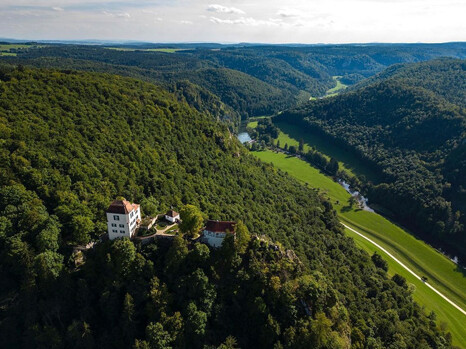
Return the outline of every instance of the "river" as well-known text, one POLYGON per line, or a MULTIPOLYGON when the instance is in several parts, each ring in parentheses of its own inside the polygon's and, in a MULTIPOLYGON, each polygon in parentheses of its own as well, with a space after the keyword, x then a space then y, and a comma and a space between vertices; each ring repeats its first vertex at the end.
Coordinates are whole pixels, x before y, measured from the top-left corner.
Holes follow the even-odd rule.
POLYGON ((247 121, 242 121, 239 128, 239 133, 237 136, 238 140, 243 144, 252 140, 252 139, 248 133, 247 130, 247 121))
POLYGON ((374 210, 368 206, 368 199, 363 196, 357 191, 351 191, 349 184, 344 181, 340 179, 339 178, 338 183, 344 187, 346 191, 356 198, 358 202, 361 209, 366 210, 364 211, 374 212, 374 210))
POLYGON ((237 137, 238 139, 241 143, 245 143, 250 141, 252 140, 248 133, 246 132, 240 132, 237 137))

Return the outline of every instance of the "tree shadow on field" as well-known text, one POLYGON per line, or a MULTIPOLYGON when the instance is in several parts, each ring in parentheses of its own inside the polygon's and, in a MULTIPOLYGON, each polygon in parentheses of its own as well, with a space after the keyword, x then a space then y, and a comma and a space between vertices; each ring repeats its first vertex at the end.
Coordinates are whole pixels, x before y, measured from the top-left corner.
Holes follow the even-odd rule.
POLYGON ((347 206, 342 207, 341 212, 344 213, 348 212, 352 210, 352 207, 349 205, 347 206))
POLYGON ((464 266, 460 264, 456 264, 456 268, 453 270, 456 272, 458 272, 462 274, 464 278, 465 276, 466 278, 466 270, 464 266))

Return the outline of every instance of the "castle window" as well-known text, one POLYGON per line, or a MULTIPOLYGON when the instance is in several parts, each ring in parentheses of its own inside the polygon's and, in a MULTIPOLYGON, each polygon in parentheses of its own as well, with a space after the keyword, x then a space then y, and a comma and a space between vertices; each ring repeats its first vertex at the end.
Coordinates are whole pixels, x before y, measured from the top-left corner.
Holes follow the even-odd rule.
POLYGON ((118 218, 121 218, 117 215, 115 215, 114 214, 113 219, 117 221, 121 219, 118 218))

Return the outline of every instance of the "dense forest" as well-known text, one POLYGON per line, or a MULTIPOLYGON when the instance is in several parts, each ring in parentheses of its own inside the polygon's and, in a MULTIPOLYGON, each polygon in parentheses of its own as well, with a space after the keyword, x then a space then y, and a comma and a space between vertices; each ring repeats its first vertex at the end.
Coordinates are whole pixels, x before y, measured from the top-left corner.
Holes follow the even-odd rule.
MULTIPOLYGON (((296 87, 298 82, 303 86, 303 81, 292 72, 301 72, 322 83, 315 89, 328 88, 336 86, 331 76, 342 76, 343 83, 352 84, 382 71, 393 64, 425 61, 441 57, 466 58, 466 43, 447 43, 445 44, 398 44, 346 45, 310 45, 282 46, 278 45, 264 46, 256 46, 224 47, 220 50, 213 50, 199 49, 189 52, 194 56, 199 56, 205 59, 232 69, 237 69, 242 71, 251 70, 251 74, 263 80, 277 74, 278 67, 274 66, 274 62, 280 62, 280 67, 292 66, 293 70, 284 70, 290 73, 283 75, 289 79, 280 78, 280 83, 289 82, 296 87), (271 70, 266 69, 271 66, 271 70)), ((320 96, 325 93, 315 93, 316 89, 308 91, 314 96, 320 96)))
MULTIPOLYGON (((130 66, 119 65, 87 60, 57 57, 42 57, 33 59, 19 59, 8 60, 10 63, 41 68, 56 68, 66 70, 72 69, 76 70, 94 72, 101 72, 130 77, 160 85, 174 94, 179 101, 188 103, 192 107, 205 114, 209 114, 216 118, 229 124, 233 127, 239 124, 241 117, 240 113, 227 105, 215 94, 201 86, 182 78, 178 80, 173 79, 165 80, 160 77, 160 73, 156 70, 146 69, 130 66)), ((230 90, 230 94, 235 93, 230 90)))
POLYGON ((435 321, 435 314, 427 314, 412 300, 410 288, 401 276, 387 277, 387 264, 376 254, 370 257, 344 235, 330 203, 314 191, 248 154, 225 125, 179 101, 170 93, 151 84, 115 75, 27 68, 0 68, 0 303, 0 346, 4 348, 129 348, 235 348, 239 347, 278 348, 450 348, 451 338, 435 321), (73 246, 95 240, 106 230, 105 209, 117 195, 140 203, 145 214, 154 214, 189 204, 197 206, 208 218, 240 221, 236 240, 228 239, 220 250, 213 250, 181 238, 141 246, 125 239, 102 243, 84 253, 81 263, 76 262, 73 246))
POLYGON ((353 89, 357 89, 385 80, 402 80, 404 85, 408 85, 414 87, 421 87, 435 93, 450 102, 466 108, 466 81, 465 77, 466 65, 466 61, 457 59, 442 58, 420 63, 412 64, 397 64, 390 67, 375 76, 371 77, 352 87, 353 89))
POLYGON ((333 86, 333 82, 330 76, 318 65, 307 64, 303 63, 300 67, 296 67, 280 57, 276 57, 273 55, 264 55, 262 50, 254 49, 228 49, 219 51, 196 51, 194 55, 208 61, 212 61, 218 65, 241 71, 246 73, 280 88, 297 93, 301 90, 306 91, 315 96, 319 96, 325 94, 326 90, 333 86))
MULTIPOLYGON (((188 55, 138 51, 132 52, 114 50, 100 47, 78 46, 54 46, 26 51, 14 58, 5 59, 12 63, 49 68, 74 69, 110 73, 132 77, 159 84, 171 90, 175 84, 190 82, 192 91, 196 87, 201 93, 200 97, 209 97, 208 99, 196 97, 194 106, 201 105, 200 111, 205 111, 210 105, 211 95, 219 99, 225 106, 213 111, 223 120, 231 120, 237 127, 240 118, 245 119, 250 116, 269 115, 296 104, 299 90, 290 91, 279 84, 279 87, 237 70, 223 68, 211 62, 188 55)), ((194 99, 187 97, 186 101, 190 102, 194 99)))
POLYGON ((1 57, 0 59, 11 63, 46 68, 73 69, 109 73, 132 77, 162 85, 166 88, 176 92, 181 101, 185 101, 202 112, 208 112, 222 120, 230 122, 232 128, 238 127, 240 121, 252 116, 271 115, 308 100, 310 96, 317 97, 325 95, 328 89, 335 87, 333 76, 341 76, 340 82, 351 85, 380 72, 392 64, 424 61, 438 57, 466 58, 466 45, 459 43, 444 44, 348 45, 320 45, 272 46, 197 44, 186 44, 168 45, 174 49, 181 48, 178 52, 171 53, 152 51, 163 46, 155 44, 131 44, 114 47, 75 45, 48 45, 40 47, 31 45, 31 49, 15 50, 16 57, 1 57))
POLYGON ((332 98, 311 102, 306 105, 279 115, 278 120, 305 126, 312 132, 318 132, 364 160, 380 174, 377 182, 367 182, 365 190, 371 201, 389 209, 395 218, 424 237, 466 260, 466 195, 465 157, 466 113, 464 106, 466 75, 466 64, 460 60, 445 59, 400 67, 395 74, 385 73, 374 79, 373 83, 351 92, 332 98))

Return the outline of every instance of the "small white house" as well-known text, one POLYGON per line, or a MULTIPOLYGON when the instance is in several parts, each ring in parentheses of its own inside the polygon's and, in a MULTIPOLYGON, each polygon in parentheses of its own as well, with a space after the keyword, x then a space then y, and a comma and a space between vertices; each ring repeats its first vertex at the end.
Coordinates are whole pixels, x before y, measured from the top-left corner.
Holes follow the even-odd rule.
POLYGON ((180 217, 179 213, 173 210, 169 210, 165 215, 165 219, 170 222, 173 223, 174 223, 180 219, 180 217))
POLYGON ((113 240, 117 238, 126 237, 131 238, 135 235, 136 229, 141 221, 140 205, 132 203, 126 200, 116 200, 111 203, 106 213, 107 217, 108 231, 109 239, 113 240))
POLYGON ((213 247, 219 247, 222 245, 223 241, 227 234, 231 234, 235 235, 235 228, 236 222, 226 221, 222 221, 208 220, 205 227, 203 230, 203 241, 213 247))

